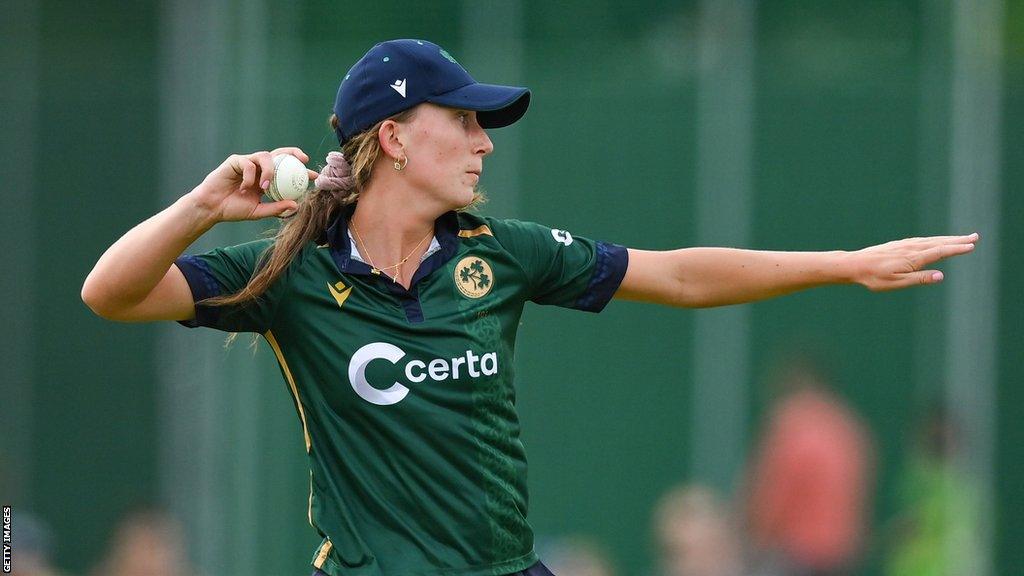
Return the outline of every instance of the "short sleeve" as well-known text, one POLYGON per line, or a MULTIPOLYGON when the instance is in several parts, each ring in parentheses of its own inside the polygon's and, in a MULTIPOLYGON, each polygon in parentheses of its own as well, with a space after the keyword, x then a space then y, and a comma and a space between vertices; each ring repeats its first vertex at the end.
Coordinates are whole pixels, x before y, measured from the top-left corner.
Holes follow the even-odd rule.
POLYGON ((529 299, 539 304, 559 306, 594 312, 600 312, 614 295, 624 277, 628 261, 627 249, 622 246, 575 236, 564 230, 550 228, 534 223, 515 220, 494 220, 492 228, 498 241, 513 255, 525 272, 529 286, 529 299))
POLYGON ((207 327, 230 332, 255 332, 262 333, 270 329, 277 306, 286 288, 286 283, 284 274, 263 294, 255 300, 241 305, 225 306, 203 305, 201 301, 216 296, 235 294, 245 286, 259 266, 264 265, 269 255, 267 249, 273 244, 272 240, 266 239, 224 248, 218 248, 206 253, 179 257, 175 262, 189 284, 195 304, 195 319, 178 322, 187 327, 207 327))

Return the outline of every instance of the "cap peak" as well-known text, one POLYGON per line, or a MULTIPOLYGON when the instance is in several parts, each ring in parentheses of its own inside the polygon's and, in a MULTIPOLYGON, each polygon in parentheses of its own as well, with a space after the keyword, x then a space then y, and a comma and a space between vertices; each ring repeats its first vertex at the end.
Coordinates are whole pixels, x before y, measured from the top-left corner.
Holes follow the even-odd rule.
POLYGON ((340 144, 368 129, 381 120, 425 102, 477 111, 481 126, 489 129, 508 125, 519 119, 526 111, 529 101, 529 90, 525 88, 478 83, 447 50, 428 41, 413 39, 398 39, 378 43, 353 65, 340 84, 334 106, 334 114, 340 119, 337 134, 340 144))

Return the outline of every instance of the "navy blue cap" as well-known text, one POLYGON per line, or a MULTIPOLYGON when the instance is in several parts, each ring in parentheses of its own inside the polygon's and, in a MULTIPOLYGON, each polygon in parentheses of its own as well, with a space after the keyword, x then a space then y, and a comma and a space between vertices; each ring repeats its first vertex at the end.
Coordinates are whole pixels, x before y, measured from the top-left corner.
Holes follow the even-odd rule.
POLYGON ((448 52, 435 44, 422 40, 400 39, 379 43, 369 50, 347 73, 340 84, 334 107, 334 113, 340 120, 337 135, 341 144, 382 120, 424 102, 429 102, 443 106, 476 111, 479 124, 484 128, 498 128, 512 124, 525 114, 531 95, 527 88, 477 83, 469 74, 448 52))

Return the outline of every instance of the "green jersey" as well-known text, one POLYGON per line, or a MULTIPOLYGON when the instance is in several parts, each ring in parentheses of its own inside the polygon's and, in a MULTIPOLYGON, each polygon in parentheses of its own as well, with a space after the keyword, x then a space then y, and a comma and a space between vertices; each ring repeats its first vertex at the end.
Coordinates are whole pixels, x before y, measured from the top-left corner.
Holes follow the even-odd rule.
POLYGON ((239 291, 263 262, 272 240, 261 240, 178 259, 176 263, 186 277, 196 300, 196 319, 182 324, 263 334, 273 350, 296 405, 303 431, 311 475, 309 521, 324 539, 313 555, 313 565, 332 576, 458 575, 467 576, 510 574, 538 562, 527 517, 526 461, 515 404, 513 351, 520 318, 526 301, 598 312, 610 300, 624 276, 628 255, 622 246, 593 241, 531 223, 449 212, 436 221, 434 241, 407 290, 361 261, 347 229, 347 214, 340 216, 321 239, 304 247, 277 281, 256 302, 236 307, 209 307, 198 302, 207 297, 239 291))

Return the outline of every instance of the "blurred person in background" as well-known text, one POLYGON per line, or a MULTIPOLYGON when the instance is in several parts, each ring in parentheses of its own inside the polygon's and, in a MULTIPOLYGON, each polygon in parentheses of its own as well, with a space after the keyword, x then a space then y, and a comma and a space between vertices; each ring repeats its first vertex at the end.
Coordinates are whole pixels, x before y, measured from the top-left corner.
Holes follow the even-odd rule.
POLYGON ((49 526, 41 519, 31 513, 13 510, 11 521, 12 576, 68 576, 53 565, 54 539, 53 533, 49 526))
POLYGON ((820 367, 805 357, 784 363, 777 389, 782 392, 768 412, 767 423, 749 480, 747 509, 749 535, 760 574, 784 576, 842 576, 851 574, 858 560, 865 532, 865 522, 873 480, 873 451, 869 434, 860 420, 839 396, 830 390, 827 379, 820 367))
POLYGON ((957 426, 944 408, 936 406, 919 425, 900 489, 901 513, 886 528, 886 576, 952 576, 981 573, 974 564, 979 557, 978 524, 980 517, 978 488, 957 460, 961 447, 957 426))
MULTIPOLYGON (((311 476, 308 520, 322 538, 311 563, 319 575, 344 576, 354 566, 365 574, 454 573, 470 576, 550 573, 537 556, 527 515, 527 462, 515 406, 514 351, 520 319, 527 301, 599 313, 613 298, 679 307, 706 307, 757 301, 827 284, 857 283, 878 292, 941 282, 943 274, 930 265, 973 250, 978 235, 904 239, 855 251, 787 252, 708 247, 660 251, 632 249, 532 223, 473 214, 484 160, 495 148, 486 130, 511 125, 525 114, 531 98, 527 88, 477 83, 449 52, 428 41, 405 39, 376 44, 341 79, 330 120, 341 149, 330 153, 313 189, 298 201, 261 202, 275 177, 275 156, 288 154, 305 163, 310 159, 297 147, 230 155, 197 185, 167 208, 128 231, 101 256, 82 287, 82 298, 96 314, 118 321, 178 321, 187 326, 263 335, 274 351, 301 423, 311 476), (194 241, 222 222, 289 216, 275 237, 192 255, 182 254, 194 241)), ((566 137, 559 170, 586 170, 574 162, 572 123, 563 118, 552 129, 566 137)))
POLYGON ((741 540, 733 512, 711 489, 700 486, 680 486, 671 490, 661 498, 654 512, 654 526, 659 554, 660 576, 741 576, 745 574, 741 540))
POLYGON ((600 544, 590 537, 579 535, 571 535, 541 542, 539 546, 540 552, 551 571, 559 576, 615 576, 615 572, 606 552, 600 544))
POLYGON ((194 576, 187 557, 181 525, 163 510, 151 507, 141 507, 125 514, 116 525, 105 556, 91 572, 89 576, 194 576))

